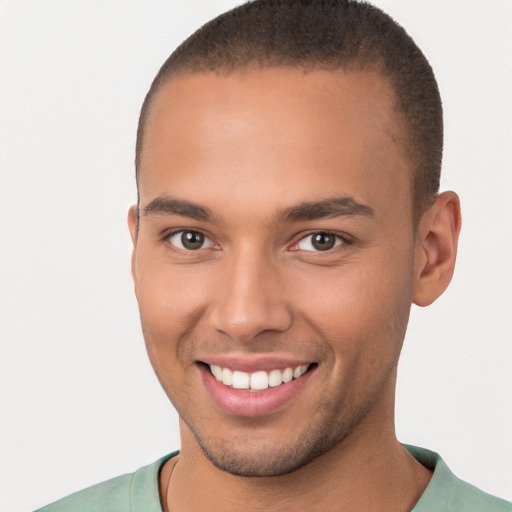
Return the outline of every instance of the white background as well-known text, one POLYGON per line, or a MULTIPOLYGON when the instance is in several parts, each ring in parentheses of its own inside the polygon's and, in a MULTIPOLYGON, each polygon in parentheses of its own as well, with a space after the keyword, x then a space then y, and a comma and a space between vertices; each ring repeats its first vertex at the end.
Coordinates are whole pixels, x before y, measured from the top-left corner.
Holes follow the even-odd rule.
MULTIPOLYGON (((135 469, 179 447, 176 415, 160 388, 145 355, 129 270, 130 244, 125 222, 127 209, 135 199, 133 159, 136 123, 140 104, 154 74, 172 49, 203 22, 238 2, 234 1, 84 0, 2 0, 0 10, 0 511, 28 511, 85 486, 135 469)), ((464 221, 457 271, 450 290, 429 309, 414 309, 399 372, 397 429, 400 440, 438 450, 456 474, 491 492, 512 499, 512 176, 511 168, 512 122, 512 2, 508 0, 380 0, 380 5, 407 28, 428 56, 438 76, 446 113, 446 142, 443 187, 456 189, 462 198, 464 221)))

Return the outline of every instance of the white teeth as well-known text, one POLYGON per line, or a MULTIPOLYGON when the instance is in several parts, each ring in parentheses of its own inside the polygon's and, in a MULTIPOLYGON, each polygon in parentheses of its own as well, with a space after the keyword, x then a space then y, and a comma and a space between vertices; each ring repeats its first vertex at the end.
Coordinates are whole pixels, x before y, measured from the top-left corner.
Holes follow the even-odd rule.
POLYGON ((258 390, 263 390, 268 388, 269 384, 269 376, 266 371, 258 371, 250 374, 250 385, 251 389, 258 390))
POLYGON ((249 389, 250 377, 248 373, 239 371, 233 371, 232 380, 232 384, 233 388, 238 389, 249 389))
POLYGON ((221 367, 216 365, 210 365, 210 368, 212 373, 218 381, 222 381, 222 374, 223 372, 221 367))
POLYGON ((299 366, 294 369, 290 367, 283 370, 275 369, 268 372, 262 370, 251 373, 251 374, 237 370, 233 371, 228 368, 223 368, 217 365, 210 365, 211 372, 217 381, 221 382, 227 386, 231 386, 236 389, 266 390, 269 387, 277 387, 283 383, 287 383, 302 376, 309 368, 309 364, 299 366))
POLYGON ((308 365, 303 365, 296 368, 295 369, 293 373, 293 377, 297 379, 298 378, 305 373, 308 367, 308 365))
POLYGON ((293 379, 293 369, 291 368, 287 368, 283 371, 282 376, 282 380, 284 383, 288 383, 289 382, 293 379))
POLYGON ((274 387, 278 386, 282 384, 282 373, 280 370, 276 369, 269 372, 268 377, 269 385, 270 387, 274 387))
POLYGON ((232 385, 233 381, 233 372, 228 368, 223 368, 222 371, 222 383, 228 386, 232 385))

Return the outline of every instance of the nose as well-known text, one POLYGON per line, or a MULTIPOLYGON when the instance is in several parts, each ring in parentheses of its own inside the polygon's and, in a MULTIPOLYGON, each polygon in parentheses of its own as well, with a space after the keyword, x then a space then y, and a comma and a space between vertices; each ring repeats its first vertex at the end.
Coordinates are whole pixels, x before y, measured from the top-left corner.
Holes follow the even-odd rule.
POLYGON ((261 255, 256 255, 252 250, 244 253, 235 255, 223 262, 223 272, 210 309, 209 319, 211 327, 227 335, 235 341, 244 342, 249 342, 264 332, 284 332, 292 325, 292 313, 286 297, 286 288, 283 276, 277 266, 261 255))

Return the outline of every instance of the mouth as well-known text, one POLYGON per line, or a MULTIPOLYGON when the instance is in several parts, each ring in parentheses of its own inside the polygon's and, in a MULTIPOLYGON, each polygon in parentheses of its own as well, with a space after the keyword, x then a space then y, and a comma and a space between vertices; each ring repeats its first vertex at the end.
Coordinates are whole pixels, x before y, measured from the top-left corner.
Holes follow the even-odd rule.
POLYGON ((270 388, 274 388, 290 382, 301 377, 312 366, 312 362, 308 364, 301 365, 294 367, 288 367, 284 369, 275 368, 269 371, 263 370, 259 370, 251 373, 237 370, 233 370, 227 367, 223 367, 213 364, 207 365, 211 373, 217 381, 233 389, 247 390, 252 391, 262 391, 270 388))
POLYGON ((294 399, 304 388, 317 367, 317 363, 294 364, 272 368, 272 364, 242 368, 238 365, 238 369, 222 363, 218 364, 199 362, 198 367, 205 387, 213 401, 222 411, 231 415, 252 417, 268 415, 293 403, 294 399))

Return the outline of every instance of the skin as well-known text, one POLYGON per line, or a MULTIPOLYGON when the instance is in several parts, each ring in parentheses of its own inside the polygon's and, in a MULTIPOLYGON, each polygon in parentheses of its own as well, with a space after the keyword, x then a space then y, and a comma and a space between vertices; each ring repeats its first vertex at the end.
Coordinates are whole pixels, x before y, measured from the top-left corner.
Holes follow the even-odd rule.
POLYGON ((455 193, 442 193, 414 228, 411 166, 398 142, 404 121, 393 108, 393 91, 385 80, 373 72, 311 71, 283 68, 241 70, 227 75, 208 73, 175 76, 156 96, 147 124, 140 170, 140 213, 132 206, 128 219, 134 245, 132 269, 148 354, 161 384, 180 415, 181 453, 161 471, 160 487, 165 510, 308 510, 326 510, 339 503, 337 510, 410 510, 427 485, 431 474, 398 443, 394 429, 394 400, 396 369, 412 302, 425 306, 442 294, 452 276, 460 223, 460 206, 455 193), (227 413, 212 400, 201 377, 201 362, 214 357, 256 358, 263 356, 314 362, 299 392, 275 412, 249 417, 227 413), (350 198, 368 210, 310 219, 287 217, 281 213, 300 205, 335 198, 350 198), (147 209, 159 197, 191 202, 209 210, 212 219, 192 218, 189 211, 147 209), (169 237, 180 230, 193 230, 207 236, 206 245, 193 251, 178 248, 180 236, 169 237), (308 237, 321 231, 335 234, 338 245, 327 251, 315 250, 308 237))

